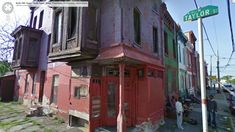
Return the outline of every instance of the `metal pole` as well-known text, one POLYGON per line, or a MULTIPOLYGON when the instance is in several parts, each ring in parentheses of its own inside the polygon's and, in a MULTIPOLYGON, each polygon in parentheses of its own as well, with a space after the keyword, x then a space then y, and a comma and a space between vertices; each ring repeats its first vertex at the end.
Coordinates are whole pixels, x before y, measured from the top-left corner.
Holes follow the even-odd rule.
POLYGON ((205 71, 204 58, 204 54, 203 39, 202 22, 202 18, 198 18, 198 25, 199 41, 199 48, 200 58, 199 56, 200 62, 200 72, 201 88, 201 97, 202 113, 202 118, 203 128, 203 132, 208 132, 207 114, 207 107, 206 102, 207 104, 206 95, 205 78, 205 71))
POLYGON ((212 54, 210 57, 210 88, 212 88, 212 54))
POLYGON ((220 80, 220 75, 219 62, 219 54, 217 49, 217 75, 218 89, 218 93, 222 92, 221 91, 220 80))

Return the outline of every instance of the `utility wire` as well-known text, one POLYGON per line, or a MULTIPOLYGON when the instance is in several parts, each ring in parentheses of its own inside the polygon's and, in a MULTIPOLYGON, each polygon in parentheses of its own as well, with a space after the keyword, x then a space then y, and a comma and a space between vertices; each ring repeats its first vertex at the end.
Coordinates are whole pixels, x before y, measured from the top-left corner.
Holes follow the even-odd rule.
POLYGON ((233 54, 235 51, 235 47, 234 43, 235 45, 234 41, 233 30, 231 16, 230 4, 230 0, 227 0, 227 4, 228 14, 229 22, 231 35, 232 45, 233 49, 231 54, 226 65, 225 66, 224 70, 228 67, 230 62, 232 59, 233 54))
POLYGON ((235 52, 235 46, 234 39, 233 30, 231 16, 230 4, 230 0, 227 0, 227 5, 228 13, 229 23, 230 27, 231 37, 233 49, 232 53, 233 52, 235 52))
MULTIPOLYGON (((213 47, 209 38, 207 31, 203 22, 202 23, 202 24, 205 34, 207 38, 207 40, 211 48, 214 55, 214 56, 218 57, 217 56, 213 47)), ((195 5, 197 9, 199 9, 198 6, 197 2, 195 1, 197 0, 194 0, 195 5)))

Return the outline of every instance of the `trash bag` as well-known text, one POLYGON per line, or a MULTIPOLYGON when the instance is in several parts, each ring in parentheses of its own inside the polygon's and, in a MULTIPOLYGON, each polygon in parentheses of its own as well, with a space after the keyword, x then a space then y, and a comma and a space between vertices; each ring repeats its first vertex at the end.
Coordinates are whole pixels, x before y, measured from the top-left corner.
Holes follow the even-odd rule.
POLYGON ((198 124, 197 120, 193 119, 189 119, 188 122, 189 124, 193 125, 197 125, 198 124))

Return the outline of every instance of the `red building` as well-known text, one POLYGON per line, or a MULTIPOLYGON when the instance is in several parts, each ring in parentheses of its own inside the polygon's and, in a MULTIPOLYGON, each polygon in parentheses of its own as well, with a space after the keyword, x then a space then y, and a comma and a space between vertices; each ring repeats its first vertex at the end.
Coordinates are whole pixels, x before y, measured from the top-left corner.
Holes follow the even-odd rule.
POLYGON ((59 114, 69 121, 70 126, 82 126, 93 132, 97 128, 110 126, 115 128, 119 131, 125 131, 126 127, 149 127, 148 129, 156 130, 161 122, 164 118, 164 87, 163 36, 163 24, 160 15, 160 7, 161 1, 113 1, 106 0, 100 1, 89 1, 89 8, 53 8, 41 7, 32 10, 31 17, 31 27, 18 27, 12 34, 16 39, 13 61, 13 68, 15 69, 17 78, 16 84, 19 89, 19 96, 27 105, 40 104, 44 106, 49 106, 54 112, 59 114), (47 56, 48 51, 48 55, 50 63, 48 63, 47 56))
POLYGON ((6 101, 4 102, 10 101, 14 101, 12 100, 16 99, 18 93, 16 92, 19 90, 15 89, 14 83, 15 85, 14 81, 15 83, 15 74, 13 73, 8 73, 5 75, 0 77, 0 95, 1 101, 6 101))
POLYGON ((196 50, 195 43, 197 39, 196 38, 193 32, 194 31, 189 31, 184 34, 188 37, 187 49, 186 52, 187 60, 188 64, 187 69, 188 77, 187 81, 188 79, 187 86, 189 95, 195 95, 197 90, 199 86, 198 85, 198 81, 199 77, 198 72, 199 67, 198 62, 198 57, 199 57, 197 52, 196 50))

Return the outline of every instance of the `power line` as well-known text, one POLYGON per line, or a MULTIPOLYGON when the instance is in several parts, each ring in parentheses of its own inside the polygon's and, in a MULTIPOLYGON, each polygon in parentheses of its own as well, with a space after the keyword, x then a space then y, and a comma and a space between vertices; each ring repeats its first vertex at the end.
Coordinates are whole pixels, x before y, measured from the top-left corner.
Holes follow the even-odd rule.
POLYGON ((227 0, 227 5, 228 13, 229 23, 230 27, 231 37, 233 49, 232 53, 233 52, 235 52, 235 47, 234 43, 235 45, 234 40, 233 29, 232 24, 231 15, 230 4, 230 0, 227 0))
POLYGON ((228 13, 229 23, 230 27, 231 37, 233 49, 231 54, 226 65, 225 64, 225 68, 224 71, 228 65, 229 67, 229 64, 232 59, 233 54, 235 51, 234 39, 233 32, 232 24, 231 15, 230 4, 230 0, 227 0, 227 5, 228 13))
MULTIPOLYGON (((207 31, 203 22, 202 23, 202 24, 205 34, 207 38, 207 40, 211 48, 214 55, 215 56, 217 56, 213 47, 209 38, 207 31)), ((196 1, 197 0, 194 0, 195 5, 198 10, 198 5, 196 1)))

